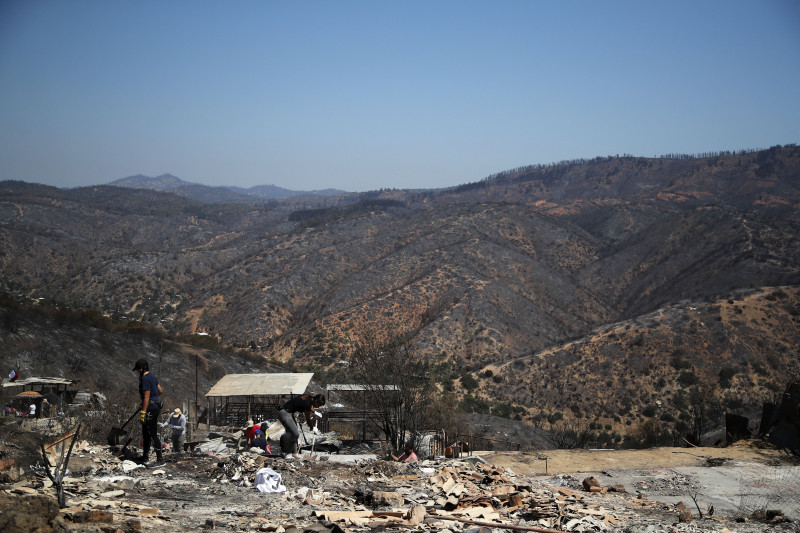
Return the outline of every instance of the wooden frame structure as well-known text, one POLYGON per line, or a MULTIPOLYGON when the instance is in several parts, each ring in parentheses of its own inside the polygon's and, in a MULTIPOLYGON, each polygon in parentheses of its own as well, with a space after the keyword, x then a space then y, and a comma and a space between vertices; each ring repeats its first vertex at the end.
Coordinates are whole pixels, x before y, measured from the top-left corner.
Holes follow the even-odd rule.
MULTIPOLYGON (((325 429, 329 431, 331 423, 343 422, 360 431, 360 435, 352 440, 368 441, 372 439, 367 439, 367 427, 373 418, 375 411, 366 408, 367 403, 364 397, 379 387, 374 385, 346 384, 329 384, 326 388, 326 402, 325 429)), ((385 385, 381 387, 384 391, 400 391, 396 385, 385 385)))
POLYGON ((205 396, 208 402, 208 421, 210 426, 225 426, 244 427, 250 418, 256 423, 276 418, 279 405, 294 396, 304 394, 313 376, 313 373, 269 373, 267 374, 228 374, 218 381, 205 396))

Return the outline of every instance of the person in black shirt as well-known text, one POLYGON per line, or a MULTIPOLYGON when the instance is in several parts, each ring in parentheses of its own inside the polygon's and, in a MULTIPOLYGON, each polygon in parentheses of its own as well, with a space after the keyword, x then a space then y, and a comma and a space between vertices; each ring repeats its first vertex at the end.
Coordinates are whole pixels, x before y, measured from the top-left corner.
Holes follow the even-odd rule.
POLYGON ((163 391, 156 377, 150 372, 147 360, 142 358, 136 361, 133 371, 139 373, 139 392, 142 404, 140 412, 140 421, 142 425, 143 449, 140 461, 143 464, 147 463, 152 443, 156 453, 158 463, 162 463, 162 446, 158 432, 158 420, 162 404, 160 398, 163 391))
POLYGON ((280 438, 281 452, 284 456, 291 454, 295 457, 299 457, 299 429, 293 418, 294 413, 301 412, 304 414, 308 427, 313 429, 314 433, 319 433, 319 429, 312 424, 311 416, 315 409, 324 406, 326 402, 325 398, 321 393, 314 396, 308 394, 303 395, 292 398, 280 406, 277 417, 286 430, 280 438))

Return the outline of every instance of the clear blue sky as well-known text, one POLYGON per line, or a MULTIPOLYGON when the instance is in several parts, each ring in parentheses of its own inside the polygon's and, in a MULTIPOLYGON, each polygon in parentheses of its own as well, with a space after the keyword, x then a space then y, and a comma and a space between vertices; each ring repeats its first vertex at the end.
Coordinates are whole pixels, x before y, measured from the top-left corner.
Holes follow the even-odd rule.
POLYGON ((383 188, 439 188, 478 180, 493 173, 521 165, 626 153, 643 156, 766 147, 800 142, 800 4, 797 0, 649 1, 490 0, 314 1, 225 1, 1 0, 0 5, 0 177, 67 187, 98 184, 137 174, 155 176, 168 172, 193 183, 244 186, 271 184, 295 190, 336 188, 358 192, 383 188))

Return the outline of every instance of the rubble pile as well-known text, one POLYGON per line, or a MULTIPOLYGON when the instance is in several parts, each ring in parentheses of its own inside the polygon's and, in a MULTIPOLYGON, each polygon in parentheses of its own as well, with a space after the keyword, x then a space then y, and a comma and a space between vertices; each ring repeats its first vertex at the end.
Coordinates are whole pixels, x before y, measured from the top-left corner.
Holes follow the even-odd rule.
POLYGON ((638 491, 643 492, 658 490, 667 494, 675 495, 688 494, 695 494, 701 489, 695 481, 672 470, 646 470, 639 473, 647 479, 636 483, 634 488, 638 491))

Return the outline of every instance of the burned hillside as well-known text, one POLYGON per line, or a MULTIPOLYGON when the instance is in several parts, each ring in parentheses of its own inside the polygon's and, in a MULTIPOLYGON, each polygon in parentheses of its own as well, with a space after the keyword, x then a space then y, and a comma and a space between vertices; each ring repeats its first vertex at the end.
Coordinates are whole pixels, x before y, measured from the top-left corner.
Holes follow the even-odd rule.
POLYGON ((72 306, 96 308, 109 315, 116 313, 179 333, 207 332, 221 335, 225 344, 255 348, 268 357, 326 364, 348 353, 347 334, 355 327, 405 324, 415 331, 430 356, 463 357, 465 366, 496 363, 562 343, 603 325, 630 319, 683 299, 718 298, 740 289, 797 284, 800 259, 797 210, 800 149, 791 145, 753 153, 723 154, 704 158, 654 159, 615 157, 512 170, 463 187, 433 191, 379 191, 326 200, 330 212, 317 211, 313 223, 289 212, 303 210, 291 201, 251 205, 203 203, 163 193, 115 187, 96 187, 68 191, 4 181, 0 214, 2 288, 16 295, 42 297, 72 306))
POLYGON ((792 380, 792 346, 796 346, 800 248, 797 213, 800 148, 788 145, 758 152, 725 153, 696 158, 650 158, 611 157, 516 169, 461 187, 432 191, 383 191, 314 200, 241 204, 205 203, 159 192, 100 186, 67 191, 17 182, 3 182, 0 204, 0 269, 4 306, 2 325, 3 363, 31 374, 53 367, 57 375, 80 374, 90 389, 110 389, 130 378, 125 362, 142 356, 161 361, 160 373, 178 402, 192 399, 223 374, 273 366, 317 372, 321 382, 344 374, 360 331, 404 331, 431 366, 431 379, 466 412, 513 418, 548 429, 551 423, 577 421, 605 442, 621 443, 625 435, 640 433, 645 422, 658 433, 692 430, 692 392, 710 394, 721 410, 747 414, 792 380), (16 306, 46 308, 42 330, 21 315, 16 306), (773 301, 752 306, 749 294, 773 301), (121 331, 124 341, 100 331, 121 331))

